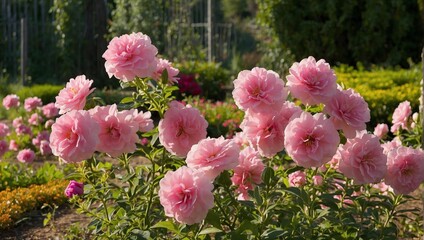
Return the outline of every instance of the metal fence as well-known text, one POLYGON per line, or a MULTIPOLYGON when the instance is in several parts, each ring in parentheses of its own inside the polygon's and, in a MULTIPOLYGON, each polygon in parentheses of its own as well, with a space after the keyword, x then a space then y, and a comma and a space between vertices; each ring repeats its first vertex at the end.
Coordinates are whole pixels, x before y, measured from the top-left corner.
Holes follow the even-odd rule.
MULTIPOLYGON (((2 76, 7 74, 12 82, 21 79, 21 71, 25 70, 26 64, 30 65, 32 61, 37 61, 43 57, 34 56, 34 54, 45 54, 49 51, 51 51, 51 47, 55 42, 54 30, 51 23, 55 20, 49 10, 53 3, 53 0, 1 0, 0 9, 0 67, 2 76), (21 51, 23 47, 28 47, 25 49, 31 49, 26 53, 21 51), (25 18, 25 22, 21 21, 25 18)), ((47 58, 44 58, 45 65, 51 65, 55 63, 47 58)))

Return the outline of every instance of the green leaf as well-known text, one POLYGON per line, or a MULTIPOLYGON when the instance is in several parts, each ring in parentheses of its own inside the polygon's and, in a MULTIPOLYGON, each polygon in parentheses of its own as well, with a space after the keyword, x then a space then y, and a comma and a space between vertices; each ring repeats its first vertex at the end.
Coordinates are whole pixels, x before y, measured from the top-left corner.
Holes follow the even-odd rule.
POLYGON ((221 223, 220 221, 220 217, 214 210, 210 210, 207 215, 205 219, 205 222, 210 224, 214 227, 218 229, 222 229, 221 223))
POLYGON ((221 232, 223 231, 217 228, 211 227, 212 228, 207 228, 202 230, 199 234, 200 235, 202 235, 221 232))
POLYGON ((179 233, 178 228, 175 223, 174 223, 170 221, 162 221, 160 222, 159 222, 152 226, 151 228, 163 228, 167 229, 172 232, 177 234, 179 233))
POLYGON ((130 97, 126 97, 121 100, 120 103, 124 104, 133 102, 134 100, 132 96, 130 97))
POLYGON ((267 185, 271 185, 273 181, 273 179, 275 175, 275 173, 273 169, 269 167, 266 167, 263 172, 262 175, 263 182, 267 185))

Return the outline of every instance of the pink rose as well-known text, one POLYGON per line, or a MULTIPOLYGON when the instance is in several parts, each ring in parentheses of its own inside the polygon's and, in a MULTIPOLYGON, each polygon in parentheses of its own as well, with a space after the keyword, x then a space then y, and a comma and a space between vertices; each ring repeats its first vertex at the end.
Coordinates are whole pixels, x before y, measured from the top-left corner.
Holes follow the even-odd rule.
POLYGON ((156 56, 157 52, 157 48, 151 44, 151 39, 146 35, 140 32, 138 33, 126 34, 119 37, 114 37, 110 42, 105 53, 101 56, 106 60, 105 65, 106 71, 110 77, 115 76, 116 78, 125 82, 133 81, 135 77, 143 78, 152 76, 156 69, 157 64, 157 60, 156 56))
POLYGON ((15 108, 19 106, 20 104, 20 100, 18 96, 14 94, 11 94, 4 97, 2 102, 4 107, 8 110, 12 108, 15 108))
POLYGON ((168 82, 171 84, 177 83, 179 78, 176 76, 179 74, 179 70, 173 67, 172 66, 171 62, 168 61, 168 60, 160 58, 157 63, 155 72, 153 74, 152 78, 157 81, 160 80, 163 73, 165 69, 166 69, 168 76, 168 82))
POLYGON ((280 78, 278 74, 273 71, 262 68, 255 67, 251 71, 247 70, 241 71, 238 75, 237 79, 233 80, 234 88, 232 94, 236 104, 240 109, 245 111, 249 110, 255 112, 269 113, 274 111, 276 109, 280 109, 287 97, 288 93, 284 85, 284 81, 280 78))
POLYGON ((184 166, 174 171, 168 171, 159 183, 160 188, 158 193, 160 202, 164 208, 166 216, 175 218, 178 222, 191 225, 192 224, 199 223, 204 220, 208 212, 214 205, 214 198, 212 192, 213 188, 213 184, 211 183, 209 178, 205 178, 201 172, 184 166))
POLYGON ((340 142, 339 134, 329 119, 326 119, 324 114, 320 113, 316 114, 313 116, 307 112, 302 112, 300 116, 291 120, 285 130, 285 139, 284 144, 288 154, 297 164, 306 168, 315 167, 319 167, 332 159, 337 149, 340 142))
POLYGON ((402 146, 402 143, 399 137, 395 137, 392 141, 381 144, 381 146, 383 149, 383 153, 387 155, 389 152, 393 150, 398 148, 398 147, 402 146))
POLYGON ((50 155, 51 153, 52 155, 52 150, 50 146, 50 143, 48 141, 44 140, 43 139, 40 143, 39 147, 40 149, 41 155, 46 156, 50 155))
POLYGON ((300 187, 306 184, 306 174, 302 171, 298 170, 288 175, 289 185, 292 187, 300 187))
POLYGON ((342 129, 344 133, 347 138, 351 138, 355 137, 357 131, 366 130, 366 122, 370 122, 370 111, 366 102, 361 95, 357 93, 351 89, 345 90, 338 90, 332 98, 328 102, 325 106, 324 112, 330 115, 334 125, 338 129, 342 129))
POLYGON ((0 140, 0 160, 1 158, 9 149, 9 144, 4 140, 0 140))
POLYGON ((213 179, 219 175, 222 171, 232 169, 237 166, 239 154, 240 150, 238 146, 234 141, 229 139, 225 139, 222 136, 218 138, 207 138, 199 141, 197 144, 193 145, 187 155, 186 162, 188 167, 199 170, 203 174, 211 179, 213 179))
POLYGON ((57 121, 52 125, 52 129, 50 137, 50 146, 54 155, 60 157, 66 162, 79 162, 91 157, 95 151, 99 140, 98 136, 100 129, 97 123, 90 115, 87 111, 81 110, 76 111, 70 111, 55 120, 57 121))
POLYGON ((31 128, 23 124, 21 124, 16 127, 18 128, 15 128, 15 131, 18 136, 27 135, 32 136, 32 132, 31 128))
POLYGON ((0 121, 0 139, 6 137, 8 134, 9 136, 10 131, 8 126, 4 123, 1 123, 0 121))
POLYGON ((374 130, 373 134, 380 138, 380 139, 384 139, 387 135, 388 131, 389 133, 388 125, 383 123, 379 123, 381 124, 377 124, 377 125, 374 129, 374 130))
POLYGON ((30 125, 34 125, 35 126, 39 125, 42 120, 42 117, 37 114, 39 113, 33 113, 28 120, 28 122, 30 125))
POLYGON ((255 185, 262 183, 262 173, 265 167, 257 151, 250 147, 245 147, 240 153, 238 159, 238 164, 234 170, 234 174, 231 178, 233 185, 238 186, 237 191, 239 194, 238 200, 248 200, 249 198, 248 194, 248 190, 253 190, 255 185))
POLYGON ((323 183, 323 177, 320 175, 316 175, 312 177, 312 182, 313 180, 314 185, 319 186, 321 186, 323 183))
POLYGON ((71 180, 67 187, 66 186, 65 193, 66 197, 71 198, 75 195, 77 195, 78 196, 83 194, 84 192, 84 184, 76 181, 75 180, 71 180))
POLYGON ((392 122, 391 132, 396 133, 399 129, 400 128, 405 129, 409 129, 408 122, 408 120, 411 114, 412 114, 412 110, 409 101, 405 101, 401 103, 400 103, 393 113, 392 122))
POLYGON ((43 115, 47 118, 52 118, 56 117, 59 113, 59 109, 57 107, 56 109, 55 103, 50 103, 48 104, 43 106, 42 109, 43 115))
POLYGON ((310 57, 303 59, 300 63, 296 62, 289 68, 290 75, 287 76, 287 85, 292 96, 302 101, 302 103, 312 105, 328 102, 335 93, 337 89, 336 76, 333 70, 331 69, 329 64, 322 59, 317 62, 314 57, 310 56, 310 57))
POLYGON ((18 161, 25 163, 30 163, 34 161, 35 157, 35 152, 30 149, 24 149, 20 151, 19 152, 17 156, 18 161))
POLYGON ((160 120, 158 128, 159 132, 159 139, 162 145, 171 153, 180 157, 185 157, 193 145, 206 137, 207 133, 206 131, 208 124, 204 117, 200 114, 199 110, 188 105, 186 106, 176 101, 172 101, 169 105, 169 109, 164 113, 164 118, 160 120))
POLYGON ((139 113, 137 109, 132 109, 130 110, 125 110, 121 112, 124 114, 131 115, 128 117, 131 117, 133 122, 137 125, 138 131, 143 132, 148 132, 154 128, 153 120, 151 118, 151 113, 148 111, 143 113, 141 110, 139 113))
POLYGON ((241 149, 247 146, 249 146, 249 144, 248 140, 243 131, 241 132, 236 132, 234 136, 233 137, 234 142, 238 145, 241 149))
POLYGON ((373 184, 372 187, 379 190, 383 195, 387 195, 389 191, 390 192, 393 192, 393 189, 385 183, 383 182, 379 182, 381 183, 373 184))
POLYGON ((94 88, 90 90, 93 80, 86 79, 86 75, 80 75, 75 78, 71 78, 64 89, 61 90, 56 98, 55 107, 59 108, 59 114, 63 114, 72 110, 83 110, 86 103, 87 96, 93 92, 94 88))
POLYGON ((49 129, 55 122, 54 120, 50 119, 46 121, 44 125, 45 129, 49 129))
POLYGON ((102 107, 97 106, 93 109, 89 111, 93 118, 98 124, 100 128, 100 131, 98 135, 99 141, 96 150, 106 153, 113 157, 117 157, 124 153, 133 153, 136 149, 136 145, 140 140, 137 134, 139 127, 138 122, 136 125, 132 118, 132 115, 127 112, 118 112, 116 104, 102 107))
POLYGON ((10 140, 9 145, 9 150, 16 151, 18 151, 19 147, 19 146, 15 140, 10 140))
POLYGON ((50 137, 50 132, 48 131, 42 131, 37 134, 36 138, 32 139, 32 142, 34 146, 39 147, 40 147, 40 145, 41 141, 45 140, 48 141, 50 137))
POLYGON ((347 139, 347 142, 339 148, 339 151, 341 158, 339 162, 339 171, 349 178, 351 178, 358 184, 375 183, 380 181, 385 176, 387 169, 386 165, 387 163, 387 156, 383 153, 383 149, 380 145, 379 138, 374 135, 365 133, 366 131, 358 132, 356 137, 351 139, 347 139))
POLYGON ((42 105, 42 100, 40 98, 36 97, 31 97, 26 99, 25 98, 24 105, 24 109, 28 112, 30 112, 34 110, 38 107, 41 107, 42 105))
POLYGON ((424 152, 420 149, 415 149, 402 146, 388 153, 387 167, 388 167, 387 173, 385 179, 385 183, 393 188, 395 194, 408 194, 412 192, 419 187, 419 186, 424 180, 424 152))
POLYGON ((295 114, 300 114, 302 110, 290 102, 285 102, 280 108, 274 110, 273 114, 251 114, 250 109, 245 115, 245 117, 240 127, 243 131, 246 138, 249 142, 251 146, 258 150, 261 156, 271 157, 284 149, 284 131, 289 122, 290 118, 295 114))
POLYGON ((12 125, 14 128, 18 128, 20 124, 21 126, 23 123, 23 119, 22 117, 18 117, 16 118, 12 121, 12 125))

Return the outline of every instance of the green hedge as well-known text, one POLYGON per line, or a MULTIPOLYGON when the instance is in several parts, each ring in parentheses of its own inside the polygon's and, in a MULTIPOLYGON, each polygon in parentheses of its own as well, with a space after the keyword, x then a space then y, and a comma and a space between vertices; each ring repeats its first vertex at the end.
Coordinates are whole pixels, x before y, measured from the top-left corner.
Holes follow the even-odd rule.
POLYGON ((180 70, 180 74, 191 74, 195 75, 195 80, 200 84, 202 91, 202 97, 212 100, 225 100, 227 92, 227 87, 232 81, 231 75, 228 70, 222 67, 220 63, 210 62, 187 61, 182 63, 176 64, 176 67, 180 70))
POLYGON ((345 86, 347 88, 352 88, 361 94, 368 103, 371 113, 371 118, 370 127, 374 127, 378 123, 391 123, 391 115, 400 102, 407 100, 411 103, 412 111, 418 111, 419 103, 419 99, 421 91, 420 85, 420 81, 422 77, 421 72, 418 68, 414 69, 388 70, 378 69, 370 71, 362 71, 354 70, 344 67, 336 68, 336 74, 338 78, 338 83, 345 86))
POLYGON ((64 85, 59 85, 43 84, 41 85, 26 86, 17 90, 16 95, 18 95, 22 101, 29 97, 38 97, 42 100, 43 104, 47 104, 51 102, 55 102, 55 97, 59 94, 60 90, 64 88, 64 85))

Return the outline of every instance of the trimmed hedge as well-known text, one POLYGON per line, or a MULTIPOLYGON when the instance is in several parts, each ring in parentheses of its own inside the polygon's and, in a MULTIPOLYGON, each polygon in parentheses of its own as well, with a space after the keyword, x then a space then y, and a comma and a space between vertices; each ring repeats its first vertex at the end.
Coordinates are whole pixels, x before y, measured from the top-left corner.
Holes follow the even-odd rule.
POLYGON ((373 127, 378 123, 390 123, 393 112, 402 100, 403 101, 408 100, 411 104, 413 111, 418 111, 420 92, 421 94, 420 82, 422 73, 417 69, 386 70, 380 69, 369 71, 352 70, 351 68, 339 67, 341 68, 336 68, 336 74, 338 78, 338 83, 345 86, 345 88, 352 88, 361 94, 368 103, 371 113, 371 120, 369 127, 373 127))
POLYGON ((17 91, 15 94, 19 96, 21 100, 22 101, 29 97, 38 97, 42 100, 43 104, 47 104, 53 102, 55 102, 55 97, 59 94, 60 90, 64 88, 64 85, 60 85, 42 84, 43 85, 38 85, 26 86, 19 89, 17 91))

